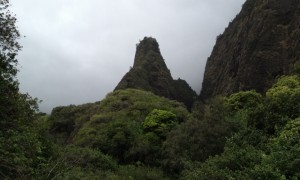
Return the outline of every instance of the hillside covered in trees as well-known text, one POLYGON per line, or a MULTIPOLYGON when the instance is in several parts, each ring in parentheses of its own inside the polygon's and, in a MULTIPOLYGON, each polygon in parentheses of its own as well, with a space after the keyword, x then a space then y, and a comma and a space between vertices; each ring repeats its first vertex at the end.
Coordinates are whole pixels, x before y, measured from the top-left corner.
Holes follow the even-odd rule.
MULTIPOLYGON (((133 68, 126 74, 113 92, 108 93, 106 97, 98 102, 57 107, 48 115, 38 111, 38 100, 20 92, 17 77, 17 55, 21 48, 18 42, 20 35, 15 23, 16 19, 8 10, 9 1, 0 0, 0 144, 0 179, 168 179, 300 179, 300 73, 299 58, 296 54, 299 40, 294 38, 285 42, 294 59, 287 60, 288 70, 268 77, 260 88, 236 89, 224 92, 219 91, 219 84, 214 81, 216 89, 210 93, 194 99, 195 94, 184 80, 174 81, 159 51, 158 44, 154 38, 145 38, 138 46, 133 68)), ((288 12, 287 18, 299 12, 299 1, 293 0, 288 3, 282 0, 256 1, 248 0, 237 18, 229 26, 217 41, 226 43, 228 48, 235 46, 231 40, 226 40, 238 22, 253 11, 262 14, 267 9, 274 14, 273 8, 279 8, 280 12, 288 12)), ((221 62, 213 58, 223 54, 217 51, 221 45, 217 45, 208 61, 206 75, 203 88, 207 88, 209 78, 213 77, 226 79, 228 74, 217 75, 209 69, 221 62)), ((257 54, 268 56, 266 48, 274 46, 263 46, 250 44, 246 41, 240 41, 246 47, 251 45, 252 51, 251 59, 255 59, 257 54)), ((288 32, 296 32, 300 27, 288 25, 288 32)), ((270 72, 271 70, 259 65, 258 71, 270 72)), ((238 83, 240 75, 238 72, 231 82, 238 83)), ((269 21, 271 27, 279 27, 275 23, 283 21, 269 21)), ((231 72, 227 65, 219 72, 231 72)), ((231 62, 239 62, 240 58, 233 56, 231 62)), ((248 61, 250 67, 257 65, 255 61, 248 61)), ((265 35, 276 32, 280 34, 279 31, 265 31, 265 35)), ((248 31, 242 31, 239 36, 244 37, 248 31)), ((254 24, 258 18, 250 18, 254 24)), ((282 18, 273 14, 272 18, 282 18)), ((269 55, 278 58, 276 54, 269 55)), ((202 94, 209 91, 204 89, 202 94)), ((222 59, 227 63, 227 59, 222 59)))

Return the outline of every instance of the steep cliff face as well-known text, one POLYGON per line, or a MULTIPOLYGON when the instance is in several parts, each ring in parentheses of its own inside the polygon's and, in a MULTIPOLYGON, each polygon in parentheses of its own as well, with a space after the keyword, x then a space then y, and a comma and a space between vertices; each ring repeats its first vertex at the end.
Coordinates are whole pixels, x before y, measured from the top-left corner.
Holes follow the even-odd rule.
POLYGON ((247 0, 241 11, 225 30, 223 34, 217 37, 217 41, 212 53, 207 62, 200 97, 203 99, 207 99, 216 95, 226 95, 243 90, 249 90, 253 89, 259 92, 264 92, 274 81, 279 76, 285 74, 289 74, 292 70, 295 63, 300 60, 300 0, 247 0))
POLYGON ((170 72, 166 65, 162 56, 160 52, 159 46, 157 42, 154 38, 149 37, 145 37, 137 46, 137 48, 133 66, 128 73, 127 72, 114 90, 132 88, 139 89, 152 92, 157 95, 162 96, 182 102, 189 108, 191 108, 193 102, 196 94, 187 83, 183 80, 173 80, 170 72))

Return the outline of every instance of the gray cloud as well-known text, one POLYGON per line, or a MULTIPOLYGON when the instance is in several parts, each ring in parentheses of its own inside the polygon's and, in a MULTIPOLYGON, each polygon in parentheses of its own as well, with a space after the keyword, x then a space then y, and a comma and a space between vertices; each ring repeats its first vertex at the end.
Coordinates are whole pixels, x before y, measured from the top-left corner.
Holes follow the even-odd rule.
POLYGON ((19 31, 27 37, 20 40, 24 50, 19 54, 20 72, 18 76, 22 93, 26 92, 44 101, 39 108, 46 112, 50 112, 52 108, 59 105, 78 104, 101 100, 108 92, 112 91, 122 77, 133 63, 136 43, 145 36, 152 36, 158 40, 162 54, 171 72, 174 79, 181 78, 187 80, 194 90, 200 91, 206 61, 211 52, 217 35, 223 32, 225 28, 240 10, 245 0, 139 0, 58 0, 45 1, 34 0, 11 0, 12 10, 17 16, 19 31))

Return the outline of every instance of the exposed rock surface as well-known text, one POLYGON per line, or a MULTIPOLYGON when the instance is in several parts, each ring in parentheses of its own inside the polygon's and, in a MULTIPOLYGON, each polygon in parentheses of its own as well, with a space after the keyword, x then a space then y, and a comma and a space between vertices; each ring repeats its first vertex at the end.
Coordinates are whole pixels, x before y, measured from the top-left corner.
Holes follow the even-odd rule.
POLYGON ((159 46, 156 39, 149 37, 145 37, 137 46, 137 48, 133 66, 128 73, 127 72, 114 90, 132 88, 139 89, 152 92, 157 95, 162 96, 182 102, 190 109, 194 101, 196 94, 187 83, 186 81, 179 79, 174 81, 169 70, 166 65, 164 60, 160 52, 159 46))
POLYGON ((202 88, 200 96, 201 99, 207 99, 217 95, 226 95, 243 90, 255 90, 259 92, 263 92, 270 87, 276 78, 281 75, 288 74, 292 71, 294 64, 300 60, 300 0, 247 0, 241 11, 225 30, 223 34, 217 37, 217 41, 211 55, 208 59, 206 66, 202 88))

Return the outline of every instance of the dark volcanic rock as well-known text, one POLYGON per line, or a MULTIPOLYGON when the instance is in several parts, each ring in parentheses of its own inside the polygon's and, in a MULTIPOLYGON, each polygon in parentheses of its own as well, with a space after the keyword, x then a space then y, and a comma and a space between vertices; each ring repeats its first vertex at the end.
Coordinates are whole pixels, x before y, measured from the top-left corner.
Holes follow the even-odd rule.
POLYGON ((159 46, 157 42, 154 38, 149 37, 145 37, 137 46, 137 48, 133 66, 128 73, 127 72, 114 90, 122 89, 131 88, 139 89, 152 92, 157 95, 162 96, 182 102, 190 109, 193 103, 194 99, 197 95, 185 81, 180 79, 178 80, 173 80, 170 72, 166 65, 162 56, 160 52, 159 46))
POLYGON ((281 75, 290 73, 294 64, 300 60, 300 5, 300 0, 247 0, 241 11, 225 30, 223 34, 217 37, 217 41, 212 53, 207 62, 205 72, 202 90, 200 95, 201 99, 207 99, 217 95, 226 95, 243 90, 255 90, 259 92, 263 92, 270 87, 276 78, 281 75))

